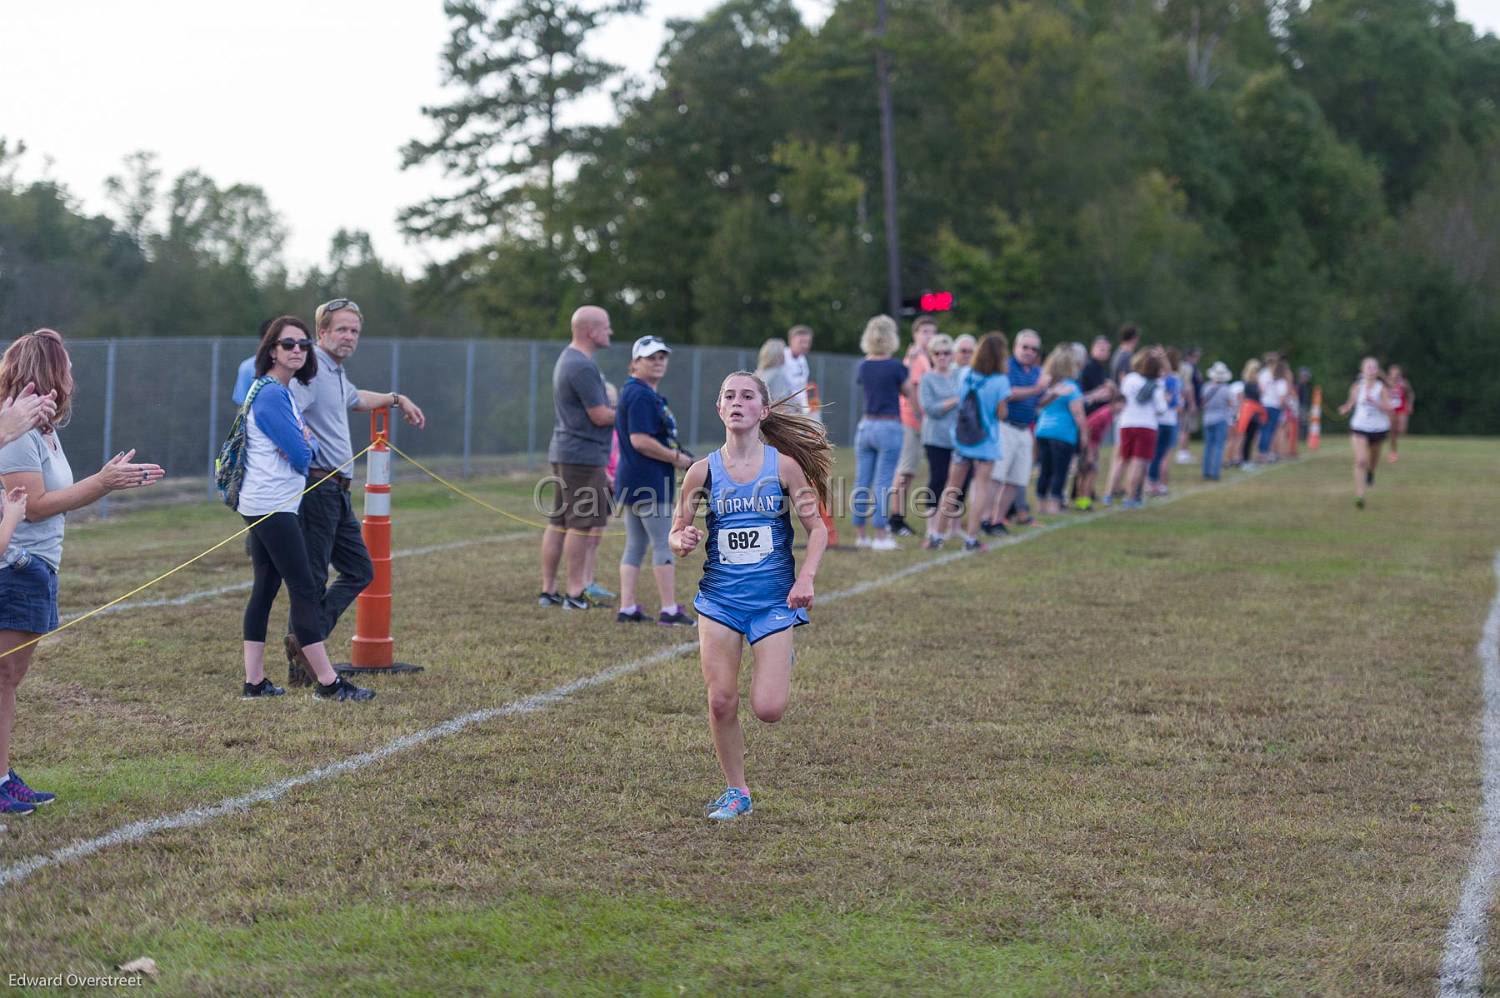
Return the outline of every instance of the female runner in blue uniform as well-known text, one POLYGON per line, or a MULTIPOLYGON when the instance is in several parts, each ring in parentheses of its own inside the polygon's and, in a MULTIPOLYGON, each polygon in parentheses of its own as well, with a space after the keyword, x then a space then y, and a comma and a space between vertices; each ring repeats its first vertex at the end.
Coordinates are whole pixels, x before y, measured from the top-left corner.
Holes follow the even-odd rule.
POLYGON ((680 559, 706 540, 706 565, 694 605, 699 617, 701 667, 707 687, 712 738, 728 788, 707 807, 710 819, 730 820, 752 813, 752 803, 744 773, 744 736, 738 717, 742 641, 748 641, 754 654, 751 706, 760 721, 774 724, 786 710, 793 657, 792 628, 809 622, 807 611, 814 601, 813 580, 827 544, 827 530, 819 512, 819 501, 827 503, 832 454, 823 425, 770 399, 766 385, 751 372, 741 371, 729 375, 721 385, 716 409, 726 428, 726 444, 689 468, 681 490, 669 544, 680 559), (794 512, 807 534, 807 555, 799 574, 792 553, 794 512), (695 526, 698 509, 707 505, 706 531, 695 526))

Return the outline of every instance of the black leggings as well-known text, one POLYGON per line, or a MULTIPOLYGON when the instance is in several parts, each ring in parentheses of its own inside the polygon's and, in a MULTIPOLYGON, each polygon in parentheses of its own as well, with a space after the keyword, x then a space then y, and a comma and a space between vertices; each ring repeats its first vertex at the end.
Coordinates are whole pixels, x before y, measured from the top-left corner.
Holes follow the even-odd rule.
POLYGON ((934 508, 939 503, 948 478, 953 449, 932 445, 924 445, 930 473, 928 487, 933 497, 934 508))
POLYGON ((1036 442, 1040 453, 1040 468, 1037 490, 1040 497, 1062 501, 1064 494, 1070 467, 1077 445, 1067 441, 1051 438, 1037 438, 1036 442))
POLYGON ((1247 426, 1242 445, 1241 463, 1250 463, 1252 449, 1259 436, 1262 424, 1261 420, 1257 418, 1252 418, 1247 426))
MULTIPOLYGON (((303 646, 319 643, 324 639, 320 623, 321 592, 313 577, 302 529, 297 514, 278 511, 251 528, 249 545, 254 574, 253 588, 243 617, 243 638, 247 641, 265 642, 272 604, 284 580, 287 587, 291 603, 290 624, 292 632, 303 646)), ((245 516, 247 524, 255 523, 258 518, 245 516)))

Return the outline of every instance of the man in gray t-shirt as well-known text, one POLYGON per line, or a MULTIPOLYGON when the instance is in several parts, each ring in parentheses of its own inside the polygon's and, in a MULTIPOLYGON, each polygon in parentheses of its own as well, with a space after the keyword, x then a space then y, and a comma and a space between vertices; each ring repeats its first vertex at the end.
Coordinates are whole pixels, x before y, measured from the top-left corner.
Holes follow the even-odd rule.
POLYGON ((548 458, 551 463, 606 466, 609 458, 613 425, 596 425, 589 417, 589 409, 608 405, 605 381, 599 368, 590 355, 571 345, 564 349, 556 362, 553 377, 555 423, 549 446, 548 458))
POLYGON ((570 345, 558 356, 553 375, 555 423, 548 450, 554 496, 541 546, 542 589, 538 605, 582 609, 590 606, 583 593, 591 575, 589 565, 609 516, 609 488, 605 474, 610 452, 616 410, 608 402, 603 376, 593 358, 597 351, 608 347, 612 333, 608 315, 601 307, 583 306, 572 315, 570 345), (557 590, 557 573, 565 554, 567 567, 566 593, 557 590))

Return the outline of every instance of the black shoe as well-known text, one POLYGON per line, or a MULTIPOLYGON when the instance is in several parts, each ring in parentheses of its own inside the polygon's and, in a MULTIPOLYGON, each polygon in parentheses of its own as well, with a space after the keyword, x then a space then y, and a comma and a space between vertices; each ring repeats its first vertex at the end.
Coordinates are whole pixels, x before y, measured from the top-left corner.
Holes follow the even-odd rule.
POLYGON ((269 697, 278 697, 285 694, 285 689, 276 686, 266 677, 261 682, 253 685, 247 682, 243 684, 242 699, 253 699, 269 697))
POLYGON ((647 620, 646 615, 637 608, 629 613, 623 611, 617 612, 616 619, 618 623, 640 623, 647 620))
POLYGON ((1373 486, 1375 479, 1375 474, 1373 470, 1367 470, 1366 481, 1367 486, 1373 486))
POLYGON ((314 685, 314 678, 310 664, 302 650, 299 641, 293 633, 285 635, 284 646, 288 661, 288 686, 295 687, 308 687, 314 685))
POLYGON ((684 614, 680 609, 670 614, 664 611, 660 612, 657 623, 663 626, 695 626, 696 620, 684 614))
POLYGON ((333 683, 326 686, 320 683, 316 687, 313 694, 315 699, 324 700, 351 701, 366 701, 374 699, 375 691, 353 685, 342 676, 338 676, 333 683))
POLYGON ((899 537, 909 537, 916 536, 916 532, 909 526, 903 522, 898 523, 892 522, 890 530, 892 536, 899 537))
POLYGON ((996 522, 982 521, 980 527, 982 533, 987 536, 993 536, 1008 535, 1009 531, 1003 523, 996 522))
POLYGON ((541 607, 551 607, 560 606, 564 603, 561 595, 555 592, 551 593, 543 592, 538 595, 538 605, 541 607))
POLYGON ((586 610, 591 608, 592 604, 585 598, 581 595, 577 596, 567 595, 562 597, 560 604, 564 610, 586 610))

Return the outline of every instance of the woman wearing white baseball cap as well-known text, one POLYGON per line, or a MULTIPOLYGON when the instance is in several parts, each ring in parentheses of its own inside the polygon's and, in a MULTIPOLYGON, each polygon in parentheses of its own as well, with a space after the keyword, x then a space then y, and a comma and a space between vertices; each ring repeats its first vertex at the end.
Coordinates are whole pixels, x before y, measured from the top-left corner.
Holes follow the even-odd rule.
POLYGON ((616 433, 619 444, 619 459, 615 480, 615 499, 626 523, 627 541, 620 565, 621 593, 617 622, 639 623, 647 619, 636 601, 640 570, 648 544, 653 550, 653 570, 662 607, 657 622, 665 626, 691 625, 696 622, 682 611, 675 598, 675 565, 668 542, 674 506, 676 472, 690 467, 693 459, 678 444, 676 422, 665 399, 656 391, 667 370, 671 348, 660 338, 650 334, 637 339, 631 348, 630 377, 620 391, 616 415, 616 433))
POLYGON ((1234 409, 1234 394, 1229 384, 1232 379, 1231 370, 1220 360, 1213 364, 1208 373, 1208 383, 1204 385, 1200 402, 1204 445, 1202 464, 1202 476, 1205 481, 1218 481, 1221 475, 1230 420, 1234 409))

